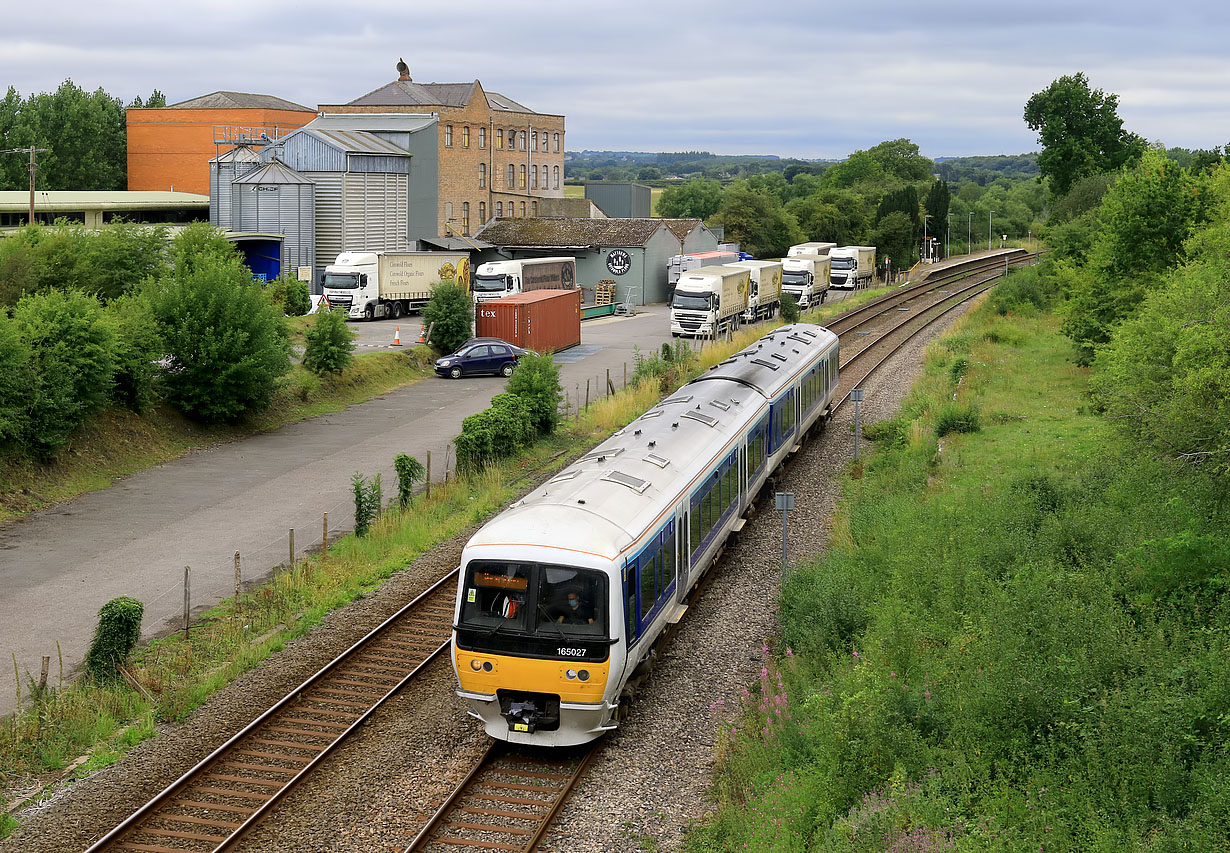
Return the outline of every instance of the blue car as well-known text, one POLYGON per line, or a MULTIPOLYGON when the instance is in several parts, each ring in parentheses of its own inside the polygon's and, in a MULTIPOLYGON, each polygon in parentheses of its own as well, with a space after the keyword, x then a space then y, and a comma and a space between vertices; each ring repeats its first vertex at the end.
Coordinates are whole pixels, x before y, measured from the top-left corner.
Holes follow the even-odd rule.
POLYGON ((497 338, 475 338, 468 341, 454 353, 436 360, 434 367, 437 374, 441 376, 456 379, 466 375, 483 374, 493 374, 507 377, 511 375, 519 358, 529 351, 497 338))

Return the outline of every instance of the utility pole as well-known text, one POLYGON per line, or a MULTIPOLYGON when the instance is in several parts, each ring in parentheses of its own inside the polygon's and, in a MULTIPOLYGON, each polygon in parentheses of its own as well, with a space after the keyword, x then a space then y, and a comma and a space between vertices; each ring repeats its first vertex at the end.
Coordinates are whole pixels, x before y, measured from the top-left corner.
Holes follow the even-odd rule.
POLYGON ((991 232, 992 224, 992 216, 995 211, 989 209, 988 214, 988 250, 991 250, 992 246, 992 236, 991 232))
POLYGON ((1 153, 16 153, 29 154, 29 162, 28 166, 29 174, 29 224, 34 224, 34 200, 36 165, 35 154, 49 152, 49 148, 36 148, 32 145, 27 148, 6 149, 0 152, 1 153))

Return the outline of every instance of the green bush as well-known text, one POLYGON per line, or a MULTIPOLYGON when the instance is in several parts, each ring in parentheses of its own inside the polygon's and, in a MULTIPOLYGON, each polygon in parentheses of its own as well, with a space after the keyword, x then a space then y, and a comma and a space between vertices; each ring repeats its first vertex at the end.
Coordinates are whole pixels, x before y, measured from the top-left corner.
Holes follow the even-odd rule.
POLYGON ((346 310, 322 308, 315 316, 315 322, 304 331, 306 345, 303 361, 304 367, 318 376, 323 376, 327 373, 341 374, 353 361, 354 340, 357 335, 347 327, 346 310))
POLYGON ((312 303, 308 283, 285 277, 279 277, 269 284, 269 291, 275 305, 279 307, 286 316, 302 316, 309 313, 312 303))
POLYGON ((964 404, 950 401, 941 405, 935 413, 935 428, 936 436, 941 438, 951 433, 971 433, 981 429, 980 413, 978 407, 973 404, 964 404))
POLYGON ((105 317, 111 327, 116 343, 115 400, 135 412, 142 413, 152 404, 155 394, 154 387, 158 372, 158 362, 162 355, 162 341, 152 317, 147 289, 117 297, 108 305, 105 317))
POLYGON ((443 282, 435 285, 432 290, 432 296, 422 313, 423 322, 430 328, 430 345, 441 354, 451 353, 461 346, 471 335, 474 318, 474 304, 472 298, 465 288, 453 282, 443 282))
POLYGON ((22 339, 17 324, 0 309, 0 443, 8 445, 20 442, 27 432, 30 386, 27 363, 29 359, 29 348, 22 339))
POLYGON ((789 293, 783 291, 781 295, 780 310, 780 314, 783 321, 788 324, 799 322, 800 313, 797 300, 789 293))
POLYGON ((354 501, 354 532, 357 537, 365 537, 370 530, 371 526, 380 515, 383 503, 382 476, 378 472, 369 482, 361 473, 357 472, 352 476, 352 490, 354 501))
POLYGON ((184 261, 154 290, 150 301, 153 317, 165 342, 167 367, 161 388, 170 403, 190 417, 208 423, 239 420, 247 414, 268 409, 279 377, 289 371, 289 342, 283 319, 255 284, 237 256, 223 254, 217 247, 206 243, 205 254, 184 261))
POLYGON ((110 325, 104 320, 102 308, 96 298, 75 291, 67 292, 50 290, 20 299, 13 313, 19 332, 29 351, 28 368, 29 397, 28 422, 25 443, 37 459, 46 462, 52 460, 74 430, 89 416, 107 406, 113 385, 116 361, 116 341, 110 325))
POLYGON ((988 300, 990 309, 1001 316, 1024 310, 1045 310, 1051 306, 1057 296, 1057 283, 1040 265, 1013 270, 998 284, 992 289, 988 300))
POLYGON ((394 460, 394 467, 398 480, 397 485, 398 503, 403 508, 407 507, 411 498, 415 482, 423 479, 426 473, 425 468, 415 457, 405 454, 398 454, 394 460))
POLYGON ((490 408, 464 419, 461 433, 454 439, 457 455, 457 468, 469 472, 477 470, 488 462, 511 456, 530 443, 536 434, 534 423, 522 398, 506 392, 494 396, 490 408))
POLYGON ((682 340, 676 340, 673 345, 667 341, 662 344, 660 353, 654 352, 646 356, 637 346, 633 345, 633 357, 634 367, 631 383, 638 386, 647 381, 656 382, 662 393, 671 390, 687 372, 696 359, 696 355, 689 344, 682 340))
POLYGON ((507 392, 517 395, 522 401, 536 430, 542 434, 549 434, 554 431, 560 420, 559 408, 563 395, 559 377, 559 370, 550 353, 545 354, 529 353, 521 358, 507 385, 507 392))
POLYGON ((142 601, 129 597, 119 597, 109 601, 99 610, 99 621, 90 647, 84 660, 85 669, 95 681, 101 684, 113 682, 119 678, 119 669, 128 658, 139 639, 144 607, 142 601))

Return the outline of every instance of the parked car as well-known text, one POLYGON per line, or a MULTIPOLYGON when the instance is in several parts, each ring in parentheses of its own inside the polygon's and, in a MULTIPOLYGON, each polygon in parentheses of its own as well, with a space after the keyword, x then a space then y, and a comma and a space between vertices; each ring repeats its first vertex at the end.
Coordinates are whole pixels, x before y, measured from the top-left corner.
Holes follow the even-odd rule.
POLYGON ((455 379, 466 375, 483 374, 496 374, 507 377, 512 373, 519 359, 529 351, 497 338, 473 338, 461 346, 456 352, 436 360, 435 371, 438 375, 455 379))

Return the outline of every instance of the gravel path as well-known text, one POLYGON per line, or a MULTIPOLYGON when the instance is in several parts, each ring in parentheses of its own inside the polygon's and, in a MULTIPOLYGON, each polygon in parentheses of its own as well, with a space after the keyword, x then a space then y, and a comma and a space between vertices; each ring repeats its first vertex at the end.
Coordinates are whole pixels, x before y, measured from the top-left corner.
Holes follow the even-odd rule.
MULTIPOLYGON (((687 615, 633 709, 632 718, 608 738, 541 849, 576 853, 677 849, 689 826, 706 815, 716 729, 733 717, 731 698, 759 675, 761 643, 775 634, 782 522, 765 494, 758 511, 734 539, 706 592, 687 615)), ((454 678, 448 658, 435 660, 420 678, 382 708, 235 848, 241 851, 389 851, 404 846, 460 778, 464 766, 480 754, 486 739, 453 692, 454 678)), ((0 850, 42 853, 83 850, 237 730, 455 565, 468 531, 391 578, 378 591, 327 618, 324 624, 215 696, 191 718, 136 748, 125 760, 59 792, 49 804, 22 815, 23 826, 0 850)), ((778 488, 795 492, 797 505, 789 520, 792 557, 822 553, 827 544, 828 522, 838 495, 839 478, 853 454, 852 407, 848 406, 794 460, 778 488)), ((867 424, 893 415, 920 372, 924 341, 905 347, 875 379, 866 383, 861 415, 867 424)))

